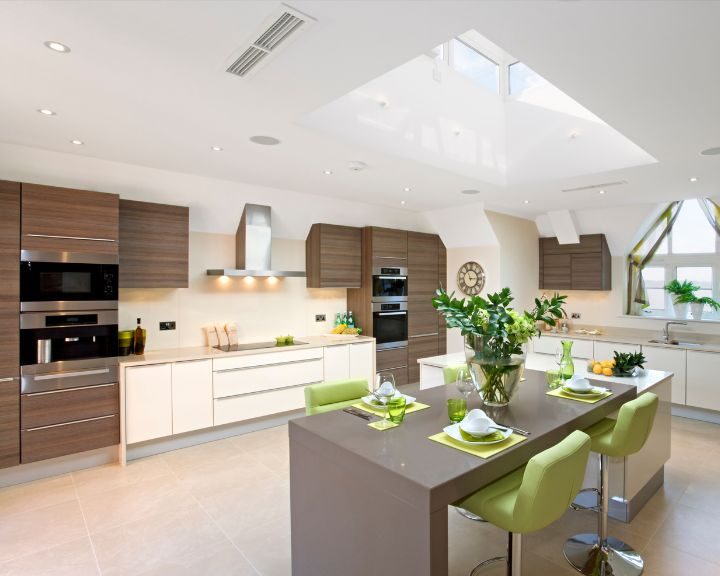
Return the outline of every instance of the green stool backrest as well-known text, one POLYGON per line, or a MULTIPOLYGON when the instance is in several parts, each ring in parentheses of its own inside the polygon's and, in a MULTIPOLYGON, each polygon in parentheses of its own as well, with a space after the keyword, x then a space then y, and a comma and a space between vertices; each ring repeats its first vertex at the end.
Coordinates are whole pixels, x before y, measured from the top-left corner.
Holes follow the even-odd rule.
POLYGON ((444 380, 445 384, 455 384, 459 370, 463 369, 467 369, 467 364, 457 364, 459 365, 449 366, 443 368, 443 372, 444 380))
POLYGON ((653 426, 659 403, 658 396, 648 392, 631 401, 624 404, 620 409, 616 424, 611 435, 609 450, 602 450, 609 456, 623 457, 637 452, 643 447, 649 436, 653 426))
POLYGON ((365 379, 356 379, 352 380, 327 382, 307 386, 304 391, 305 395, 305 400, 306 414, 311 415, 343 408, 358 402, 361 398, 369 393, 368 381, 365 379))
POLYGON ((531 458, 525 469, 521 485, 519 489, 513 512, 514 531, 521 533, 542 529, 562 517, 577 494, 582 487, 591 446, 590 436, 580 431, 574 431, 560 443, 531 458))

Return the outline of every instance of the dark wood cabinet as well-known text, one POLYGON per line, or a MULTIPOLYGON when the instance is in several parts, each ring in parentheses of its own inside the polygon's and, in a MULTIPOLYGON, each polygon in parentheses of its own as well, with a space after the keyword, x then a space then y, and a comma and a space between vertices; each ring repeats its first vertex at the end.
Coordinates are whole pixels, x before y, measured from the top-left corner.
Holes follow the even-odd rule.
POLYGON ((379 371, 407 367, 408 363, 408 347, 397 347, 399 348, 382 349, 376 350, 376 369, 379 371))
POLYGON ((403 260, 407 259, 408 253, 408 234, 406 231, 377 227, 371 227, 372 239, 372 255, 373 259, 389 260, 396 259, 403 260))
POLYGON ((189 207, 125 200, 120 200, 119 207, 119 286, 139 288, 188 288, 189 236, 189 207))
POLYGON ((409 340, 408 351, 408 378, 410 383, 417 383, 420 379, 420 367, 417 359, 435 356, 439 355, 439 340, 437 335, 412 338, 409 340))
POLYGON ((23 395, 21 401, 21 429, 29 429, 95 418, 119 413, 119 399, 118 384, 109 384, 23 395))
POLYGON ((362 229, 355 227, 317 223, 312 225, 306 240, 306 275, 308 288, 335 288, 339 287, 354 288, 360 288, 362 281, 361 255, 362 247, 362 229))
POLYGON ((408 232, 408 334, 410 339, 429 335, 438 336, 438 315, 432 304, 432 298, 439 285, 439 239, 437 235, 412 232, 408 232))
POLYGON ((19 284, 20 240, 20 216, 21 184, 16 182, 0 181, 0 468, 19 464, 19 284))
POLYGON ((611 256, 604 234, 580 235, 580 242, 575 244, 559 244, 556 238, 540 238, 539 243, 540 258, 539 275, 539 289, 569 290, 611 290, 611 256))
POLYGON ((48 251, 61 251, 108 254, 118 254, 118 209, 119 199, 118 195, 105 193, 22 183, 22 234, 21 245, 23 250, 48 251))

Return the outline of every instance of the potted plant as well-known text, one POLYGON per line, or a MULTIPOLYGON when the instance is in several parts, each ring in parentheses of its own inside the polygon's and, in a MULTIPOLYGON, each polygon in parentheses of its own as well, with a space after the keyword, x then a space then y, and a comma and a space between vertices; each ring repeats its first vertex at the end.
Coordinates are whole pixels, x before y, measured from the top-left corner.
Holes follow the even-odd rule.
POLYGON ((720 305, 717 301, 710 297, 704 296, 706 297, 695 297, 693 301, 690 304, 690 309, 691 315, 694 320, 701 320, 705 305, 707 305, 715 311, 720 310, 720 305))
POLYGON ((474 384, 485 404, 493 406, 504 406, 508 404, 520 379, 525 358, 524 344, 540 332, 537 326, 541 322, 554 326, 557 319, 566 316, 563 307, 567 296, 556 294, 549 300, 545 295, 535 299, 535 307, 530 311, 519 313, 510 307, 513 298, 510 289, 506 287, 499 292, 483 297, 473 296, 467 300, 454 298, 454 292, 449 294, 442 288, 438 289, 432 305, 445 317, 448 328, 459 328, 465 339, 465 354, 474 384))
POLYGON ((614 356, 612 370, 613 376, 622 377, 630 377, 638 375, 638 369, 643 369, 646 360, 644 356, 641 352, 631 353, 622 353, 614 350, 614 356))
POLYGON ((694 292, 699 290, 699 286, 690 281, 685 280, 681 282, 676 279, 674 279, 663 288, 673 296, 673 305, 675 316, 680 319, 687 318, 690 304, 696 300, 694 292))

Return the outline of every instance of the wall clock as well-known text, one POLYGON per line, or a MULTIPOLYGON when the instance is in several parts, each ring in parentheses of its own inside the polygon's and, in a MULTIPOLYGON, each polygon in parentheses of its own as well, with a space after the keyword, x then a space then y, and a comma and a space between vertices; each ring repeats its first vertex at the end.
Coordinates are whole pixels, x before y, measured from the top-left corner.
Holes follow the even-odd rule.
POLYGON ((479 294, 482 290, 485 284, 485 273, 481 265, 473 261, 468 261, 459 268, 457 276, 457 284, 461 292, 469 296, 474 296, 479 294))

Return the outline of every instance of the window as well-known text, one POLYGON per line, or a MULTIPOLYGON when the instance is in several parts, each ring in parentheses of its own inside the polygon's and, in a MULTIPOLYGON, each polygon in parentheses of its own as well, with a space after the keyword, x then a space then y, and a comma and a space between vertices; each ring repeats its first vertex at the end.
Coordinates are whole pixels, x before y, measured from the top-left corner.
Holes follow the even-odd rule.
MULTIPOLYGON (((700 297, 707 296, 720 301, 720 245, 717 234, 708 221, 698 200, 692 199, 684 201, 673 227, 648 265, 643 270, 643 277, 650 305, 642 311, 644 316, 672 316, 672 298, 662 287, 673 279, 691 281, 701 288, 695 294, 700 297)), ((706 307, 702 318, 720 320, 720 314, 706 307)))
POLYGON ((516 96, 528 90, 547 83, 544 79, 522 62, 519 61, 512 64, 508 67, 508 85, 509 95, 516 96))
POLYGON ((500 81, 498 64, 489 59, 482 54, 459 39, 453 39, 450 43, 451 55, 450 60, 450 64, 453 69, 461 73, 480 85, 497 94, 499 94, 500 81))

